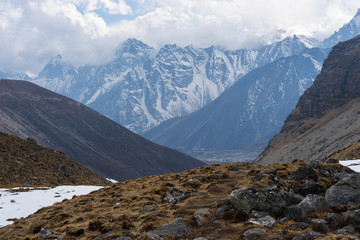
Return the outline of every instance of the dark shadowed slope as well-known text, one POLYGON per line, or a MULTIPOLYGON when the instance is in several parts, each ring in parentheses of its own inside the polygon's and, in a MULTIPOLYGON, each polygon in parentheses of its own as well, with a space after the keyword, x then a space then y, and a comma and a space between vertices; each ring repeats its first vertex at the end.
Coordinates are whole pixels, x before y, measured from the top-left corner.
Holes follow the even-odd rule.
POLYGON ((62 153, 53 150, 42 146, 38 145, 34 139, 29 139, 25 140, 5 133, 0 133, 0 187, 40 186, 47 186, 45 187, 64 185, 97 185, 99 186, 106 185, 112 184, 104 178, 84 167, 62 153))
POLYGON ((171 149, 153 143, 141 137, 85 106, 77 102, 28 82, 22 81, 0 80, 0 131, 13 134, 24 138, 31 137, 37 140, 39 144, 62 151, 80 163, 90 168, 101 175, 118 180, 122 180, 155 174, 181 171, 203 165, 203 163, 195 159, 171 149))
POLYGON ((323 61, 327 55, 327 50, 317 49, 306 49, 301 55, 282 58, 274 62, 251 71, 215 100, 202 109, 184 117, 172 119, 143 134, 147 138, 160 144, 179 149, 243 149, 265 143, 279 131, 286 117, 295 106, 298 99, 305 89, 310 86, 320 70, 323 61))
POLYGON ((312 86, 304 94, 300 99, 295 109, 287 118, 281 132, 270 141, 268 146, 265 150, 255 161, 262 164, 269 164, 275 162, 290 162, 295 159, 307 159, 311 160, 325 157, 332 153, 352 144, 360 139, 360 36, 338 44, 333 49, 324 63, 323 68, 312 86))

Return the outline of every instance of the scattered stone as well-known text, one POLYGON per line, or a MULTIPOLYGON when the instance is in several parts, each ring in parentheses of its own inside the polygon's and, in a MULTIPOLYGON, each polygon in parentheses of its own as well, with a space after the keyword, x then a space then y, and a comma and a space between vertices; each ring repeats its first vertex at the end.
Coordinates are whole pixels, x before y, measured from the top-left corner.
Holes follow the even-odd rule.
POLYGON ((356 226, 358 226, 360 229, 360 209, 358 209, 356 210, 348 211, 343 213, 342 216, 345 224, 356 226))
POLYGON ((344 178, 331 187, 326 191, 325 198, 328 205, 332 207, 334 206, 345 205, 359 204, 360 202, 360 173, 355 173, 357 174, 353 174, 348 177, 344 178))
POLYGON ((297 206, 299 206, 303 208, 305 212, 309 212, 318 210, 326 206, 325 199, 325 198, 319 195, 314 194, 310 194, 306 196, 297 206))
POLYGON ((145 205, 143 208, 142 213, 146 213, 154 210, 156 208, 152 205, 145 205))
POLYGON ((250 215, 250 217, 255 218, 261 218, 267 216, 268 216, 270 215, 266 212, 259 211, 253 210, 250 215))
POLYGON ((49 235, 54 234, 53 232, 47 229, 42 228, 40 231, 39 239, 43 239, 47 237, 49 235))
POLYGON ((296 221, 302 220, 305 216, 305 210, 301 207, 296 205, 292 205, 292 206, 287 207, 284 212, 284 217, 285 217, 291 220, 296 221))
POLYGON ((336 231, 335 233, 338 234, 342 234, 349 233, 353 234, 357 232, 356 231, 355 228, 351 225, 349 225, 345 227, 336 231))
POLYGON ((302 222, 297 222, 289 226, 289 229, 294 230, 301 231, 307 229, 309 226, 309 224, 302 222))
POLYGON ((325 219, 328 224, 332 224, 336 223, 339 219, 338 215, 334 213, 332 213, 327 217, 325 219))
POLYGON ((193 236, 193 235, 190 229, 186 223, 182 218, 176 218, 173 223, 157 228, 147 234, 148 238, 156 240, 160 239, 165 236, 167 237, 178 238, 188 238, 193 236))
POLYGON ((227 218, 227 216, 234 215, 235 211, 235 210, 232 206, 228 205, 223 205, 225 206, 221 206, 217 209, 216 214, 218 216, 222 218, 227 218))
POLYGON ((190 195, 186 193, 175 188, 171 188, 166 192, 165 196, 165 200, 169 203, 167 204, 176 204, 188 198, 189 196, 190 195))
POLYGON ((251 218, 250 217, 249 222, 259 225, 264 226, 269 228, 273 227, 273 226, 276 221, 274 218, 268 215, 269 216, 266 216, 258 218, 251 218))
POLYGON ((285 203, 282 198, 272 191, 271 190, 251 188, 243 188, 232 191, 231 196, 231 201, 234 207, 243 211, 249 213, 253 210, 268 212, 272 217, 277 217, 281 215, 284 207, 285 207, 285 203))
POLYGON ((197 226, 201 226, 203 225, 203 221, 205 217, 209 217, 210 215, 210 209, 208 208, 204 208, 202 209, 201 209, 197 211, 193 214, 193 216, 197 225, 197 226))
POLYGON ((126 236, 120 236, 122 237, 117 237, 110 240, 132 240, 130 237, 126 236))
POLYGON ((289 179, 292 180, 300 181, 303 180, 312 180, 316 182, 318 181, 318 177, 315 170, 310 166, 307 165, 299 167, 296 171, 295 171, 290 174, 289 179))
POLYGON ((325 191, 325 187, 322 185, 311 180, 304 180, 302 186, 302 188, 300 190, 302 194, 306 196, 306 195, 311 194, 319 194, 324 192, 325 191))
POLYGON ((280 191, 280 193, 279 193, 281 197, 285 202, 287 206, 294 205, 295 205, 301 202, 304 198, 304 197, 299 194, 296 194, 292 192, 280 191))
POLYGON ((253 228, 246 230, 243 235, 244 236, 246 240, 257 239, 265 233, 266 233, 266 230, 263 228, 253 228))
POLYGON ((339 181, 345 178, 350 176, 352 174, 350 174, 346 172, 341 172, 339 173, 335 173, 333 176, 333 177, 335 181, 339 181))
POLYGON ((304 236, 304 240, 313 240, 317 238, 323 237, 326 235, 316 232, 307 232, 309 233, 305 233, 304 236))
POLYGON ((238 171, 245 168, 245 166, 232 166, 227 169, 230 171, 238 171))
POLYGON ((323 233, 327 233, 329 229, 328 228, 326 221, 323 219, 312 219, 311 222, 311 226, 312 230, 316 231, 317 232, 323 233))

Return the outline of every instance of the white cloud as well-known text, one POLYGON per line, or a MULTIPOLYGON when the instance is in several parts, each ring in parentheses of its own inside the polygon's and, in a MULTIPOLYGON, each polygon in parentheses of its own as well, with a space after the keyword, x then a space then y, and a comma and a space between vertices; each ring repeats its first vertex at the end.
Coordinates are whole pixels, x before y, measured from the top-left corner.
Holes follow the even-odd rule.
POLYGON ((325 38, 350 20, 360 6, 360 0, 304 0, 300 1, 288 0, 127 0, 0 0, 0 70, 7 70, 28 71, 36 73, 41 70, 48 60, 58 54, 62 55, 64 59, 78 65, 102 63, 109 60, 117 46, 123 41, 130 37, 137 38, 155 47, 160 47, 167 43, 175 43, 182 46, 190 44, 201 47, 217 45, 232 49, 257 47, 283 37, 295 34, 301 34, 320 39, 325 38))

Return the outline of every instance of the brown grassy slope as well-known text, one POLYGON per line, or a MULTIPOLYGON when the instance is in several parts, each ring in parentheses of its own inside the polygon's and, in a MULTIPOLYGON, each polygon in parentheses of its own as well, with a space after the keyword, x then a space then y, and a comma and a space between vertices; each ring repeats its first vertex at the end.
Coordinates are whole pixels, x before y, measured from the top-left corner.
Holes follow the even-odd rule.
POLYGON ((73 160, 62 153, 53 150, 39 145, 32 139, 25 140, 8 134, 0 133, 0 187, 29 186, 47 186, 70 185, 98 185, 102 186, 112 184, 104 178, 77 163, 73 160))
POLYGON ((347 147, 346 148, 336 152, 327 157, 327 159, 336 159, 347 160, 360 159, 360 139, 358 142, 347 147))
MULTIPOLYGON (((77 196, 70 200, 65 200, 50 207, 44 208, 24 219, 16 220, 14 224, 0 229, 0 239, 38 239, 40 228, 46 228, 54 232, 53 237, 62 236, 64 240, 69 239, 93 239, 104 233, 109 234, 102 239, 113 239, 120 236, 129 236, 133 239, 147 239, 146 234, 154 228, 173 222, 176 217, 182 217, 189 225, 195 237, 203 236, 212 239, 240 239, 245 230, 257 226, 251 223, 241 221, 241 216, 234 215, 224 219, 216 216, 216 206, 225 199, 229 199, 232 190, 245 187, 254 187, 261 188, 274 184, 272 180, 266 177, 256 182, 252 181, 255 176, 267 170, 277 168, 276 174, 284 183, 282 189, 296 188, 298 181, 288 180, 289 173, 306 163, 298 162, 294 164, 273 165, 265 167, 248 163, 239 163, 207 166, 186 171, 179 174, 174 173, 141 178, 118 183, 83 196, 77 196), (195 193, 193 196, 176 205, 167 205, 163 195, 171 186, 183 191, 195 193), (200 228, 194 225, 193 213, 202 208, 210 208, 210 217, 200 228), (240 170, 234 171, 229 167, 239 166, 240 170), (145 211, 147 205, 151 205, 153 209, 145 211)), ((295 234, 313 231, 309 228, 299 232, 287 228, 293 221, 287 221, 283 223, 278 223, 271 229, 267 230, 266 239, 291 239, 295 234), (289 231, 286 236, 282 233, 285 228, 289 231)), ((319 173, 319 182, 327 188, 334 183, 329 178, 319 173)), ((312 213, 311 217, 316 218, 328 216, 330 209, 312 213)), ((327 164, 335 173, 347 169, 338 164, 327 164)))

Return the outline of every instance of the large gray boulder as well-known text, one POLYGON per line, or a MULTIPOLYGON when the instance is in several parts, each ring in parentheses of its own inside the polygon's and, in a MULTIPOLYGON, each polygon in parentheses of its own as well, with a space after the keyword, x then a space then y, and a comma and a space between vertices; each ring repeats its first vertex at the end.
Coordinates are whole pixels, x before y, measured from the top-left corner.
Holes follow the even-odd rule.
POLYGON ((334 185, 332 186, 326 191, 325 198, 326 201, 329 206, 333 206, 346 205, 356 204, 360 203, 360 173, 356 173, 344 178, 334 185))
POLYGON ((165 238, 165 239, 170 238, 170 239, 177 238, 189 238, 193 236, 191 229, 188 226, 185 221, 181 218, 176 218, 173 223, 157 228, 147 234, 148 238, 151 239, 157 240, 165 238))
POLYGON ((241 210, 245 212, 249 213, 253 210, 267 212, 273 217, 277 217, 281 216, 284 206, 285 208, 285 203, 283 199, 278 195, 272 191, 267 189, 245 188, 234 190, 231 194, 231 199, 232 205, 241 210))
POLYGON ((298 206, 304 209, 305 212, 310 212, 318 210, 326 206, 325 199, 324 197, 319 195, 313 194, 309 194, 296 206, 298 206))

